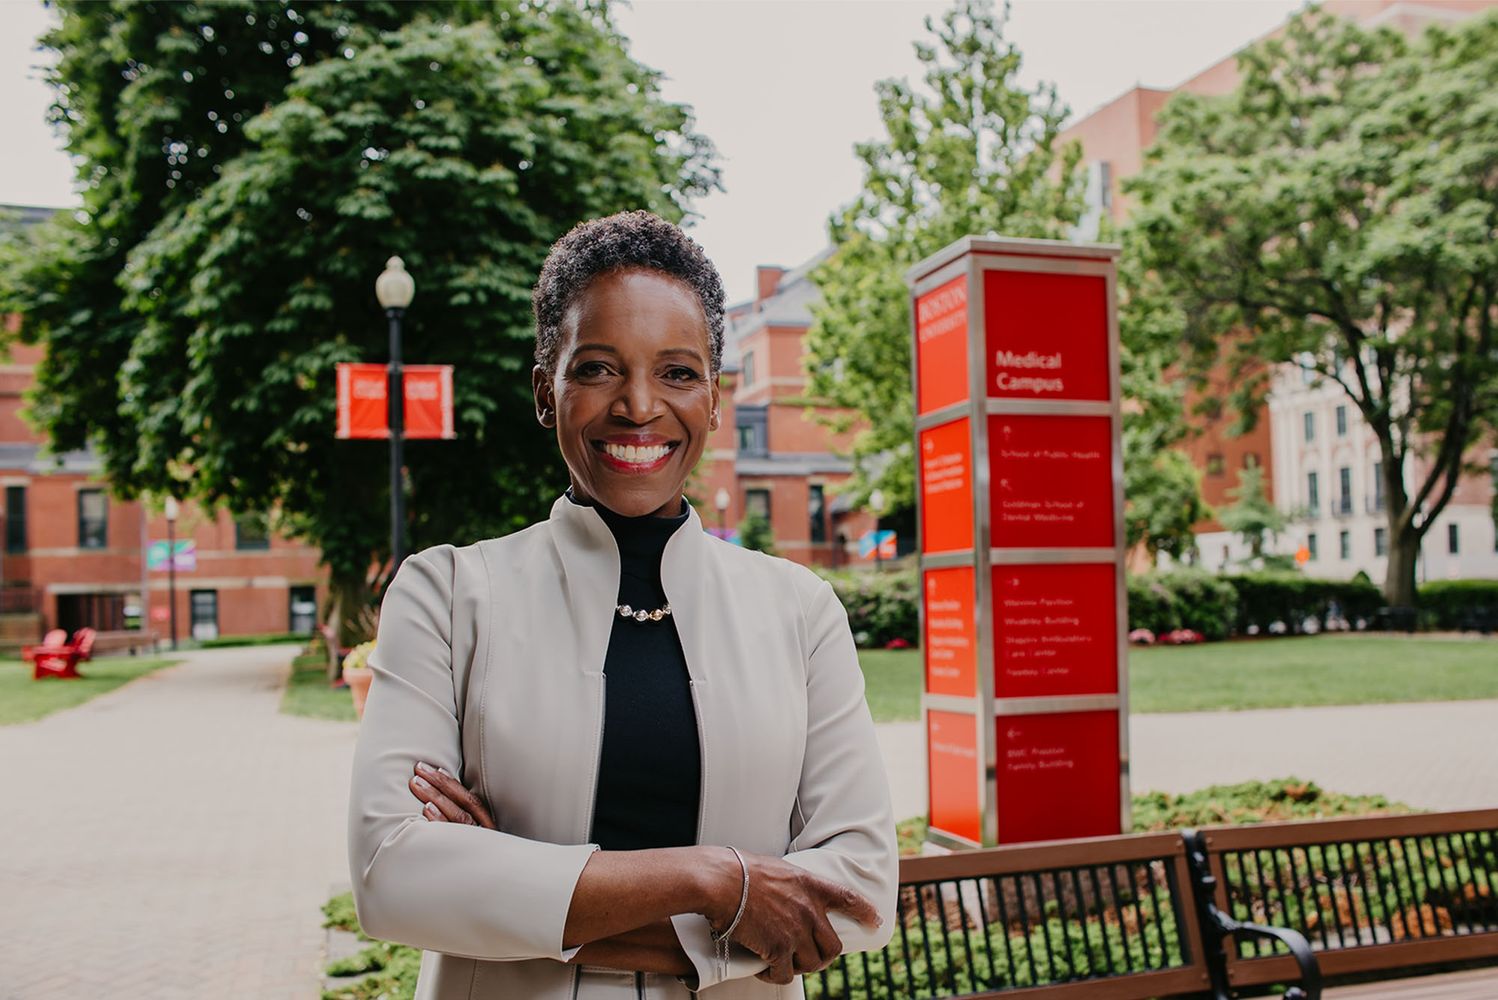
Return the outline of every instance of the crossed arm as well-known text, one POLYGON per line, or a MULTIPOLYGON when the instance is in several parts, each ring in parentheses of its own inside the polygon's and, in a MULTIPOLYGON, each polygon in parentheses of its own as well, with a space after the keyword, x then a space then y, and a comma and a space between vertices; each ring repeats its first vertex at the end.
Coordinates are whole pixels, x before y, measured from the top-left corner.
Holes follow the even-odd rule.
MULTIPOLYGON (((689 847, 593 853, 576 884, 563 935, 564 948, 581 947, 569 960, 583 964, 684 976, 696 972, 669 917, 682 912, 702 913, 718 931, 732 922, 741 895, 743 872, 734 854, 725 848, 689 847)), ((746 854, 753 906, 747 905, 734 939, 757 944, 753 949, 770 963, 757 978, 787 984, 796 975, 825 969, 842 951, 842 942, 827 919, 828 910, 842 910, 866 926, 876 928, 882 920, 872 902, 852 890, 774 858, 746 854)), ((450 822, 498 829, 493 816, 481 798, 446 771, 418 761, 408 787, 422 804, 422 817, 430 822, 450 822)))

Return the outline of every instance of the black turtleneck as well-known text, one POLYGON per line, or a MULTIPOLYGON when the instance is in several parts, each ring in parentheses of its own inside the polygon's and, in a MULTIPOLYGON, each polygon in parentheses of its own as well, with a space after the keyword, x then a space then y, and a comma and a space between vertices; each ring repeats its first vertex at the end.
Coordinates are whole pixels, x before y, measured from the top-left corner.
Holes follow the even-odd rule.
MULTIPOLYGON (((672 616, 642 623, 615 614, 604 666, 605 690, 604 729, 590 841, 609 851, 692 845, 696 844, 701 772, 699 737, 686 663, 672 616)), ((625 517, 599 504, 578 502, 569 488, 566 495, 570 501, 593 507, 614 535, 620 554, 621 572, 617 602, 650 611, 667 603, 660 577, 661 556, 668 539, 688 518, 685 501, 677 517, 625 517)))

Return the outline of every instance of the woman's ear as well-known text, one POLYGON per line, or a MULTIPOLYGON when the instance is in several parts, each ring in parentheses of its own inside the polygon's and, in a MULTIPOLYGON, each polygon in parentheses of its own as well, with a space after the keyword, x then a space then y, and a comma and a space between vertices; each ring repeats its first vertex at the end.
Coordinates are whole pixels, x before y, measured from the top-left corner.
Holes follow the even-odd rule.
POLYGON ((537 420, 541 426, 550 429, 556 426, 556 408, 552 380, 539 364, 533 367, 532 378, 537 420))
POLYGON ((720 424, 720 395, 718 382, 716 379, 712 382, 711 389, 711 410, 709 424, 710 431, 714 431, 718 429, 720 424))

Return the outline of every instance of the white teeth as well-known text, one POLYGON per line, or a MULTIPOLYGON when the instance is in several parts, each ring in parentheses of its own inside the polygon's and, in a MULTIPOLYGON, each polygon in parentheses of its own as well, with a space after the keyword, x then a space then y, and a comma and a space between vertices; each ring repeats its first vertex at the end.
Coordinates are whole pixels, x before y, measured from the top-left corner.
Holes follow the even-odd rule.
POLYGON ((663 445, 643 447, 618 445, 605 443, 604 447, 606 452, 617 460, 631 464, 650 464, 662 458, 672 450, 671 446, 663 445))

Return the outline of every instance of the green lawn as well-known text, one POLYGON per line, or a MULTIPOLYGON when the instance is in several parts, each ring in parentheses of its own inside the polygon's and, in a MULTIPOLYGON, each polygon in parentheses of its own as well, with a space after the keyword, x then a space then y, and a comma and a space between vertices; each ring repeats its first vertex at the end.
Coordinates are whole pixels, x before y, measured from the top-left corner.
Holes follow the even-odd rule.
POLYGON ((357 721, 350 691, 345 687, 332 688, 326 679, 327 662, 325 654, 320 651, 298 655, 292 662, 292 670, 279 710, 287 714, 340 721, 357 721))
MULTIPOLYGON (((1130 656, 1130 708, 1135 713, 1228 710, 1318 705, 1342 705, 1498 698, 1498 641, 1483 640, 1380 636, 1301 637, 1215 643, 1194 646, 1134 648, 1130 656)), ((884 651, 860 651, 870 708, 878 722, 919 719, 921 664, 919 650, 884 651)))
POLYGON ((74 707, 156 669, 178 662, 172 659, 137 656, 111 656, 80 664, 79 669, 84 676, 78 679, 33 679, 33 664, 16 660, 0 661, 0 726, 37 720, 58 711, 74 707))

